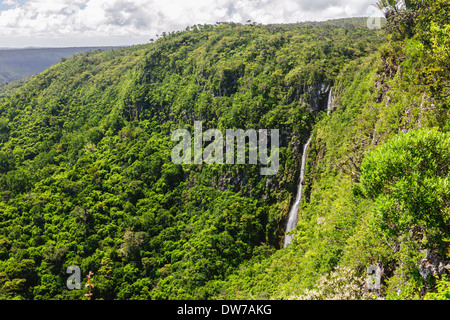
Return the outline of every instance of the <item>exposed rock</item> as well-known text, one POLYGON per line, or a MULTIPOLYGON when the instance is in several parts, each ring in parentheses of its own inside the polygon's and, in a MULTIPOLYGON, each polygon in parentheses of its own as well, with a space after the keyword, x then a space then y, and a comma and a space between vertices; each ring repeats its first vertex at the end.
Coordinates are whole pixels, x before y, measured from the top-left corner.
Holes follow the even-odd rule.
MULTIPOLYGON (((327 84, 321 83, 320 84, 305 86, 301 88, 301 93, 309 95, 309 100, 308 102, 310 107, 309 108, 310 111, 316 113, 322 110, 327 110, 327 108, 331 86, 327 84)), ((300 97, 300 103, 304 103, 306 102, 300 97)))
POLYGON ((450 260, 444 260, 444 258, 438 255, 436 252, 427 250, 425 258, 421 260, 419 270, 420 275, 425 279, 429 276, 439 276, 449 271, 450 271, 450 260))

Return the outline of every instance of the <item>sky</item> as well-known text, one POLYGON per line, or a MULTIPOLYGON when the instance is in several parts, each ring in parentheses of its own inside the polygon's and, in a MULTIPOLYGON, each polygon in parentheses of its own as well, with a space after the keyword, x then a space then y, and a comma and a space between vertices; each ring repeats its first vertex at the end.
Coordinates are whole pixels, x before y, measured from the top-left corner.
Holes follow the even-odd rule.
POLYGON ((245 23, 249 20, 259 23, 292 23, 304 21, 320 21, 337 18, 370 16, 382 16, 373 6, 376 0, 201 0, 56 0, 0 0, 0 47, 63 47, 86 46, 109 46, 132 45, 146 43, 151 39, 155 39, 158 34, 181 30, 196 24, 213 24, 217 22, 230 22, 245 23))

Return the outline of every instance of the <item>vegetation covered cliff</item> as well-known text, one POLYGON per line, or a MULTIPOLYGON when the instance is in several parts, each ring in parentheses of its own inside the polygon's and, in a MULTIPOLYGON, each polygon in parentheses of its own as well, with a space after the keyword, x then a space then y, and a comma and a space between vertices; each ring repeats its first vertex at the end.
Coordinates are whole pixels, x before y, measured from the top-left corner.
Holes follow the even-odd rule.
POLYGON ((449 203, 448 172, 449 137, 448 88, 449 24, 445 1, 432 1, 387 11, 387 31, 369 30, 360 19, 288 25, 268 25, 223 23, 216 25, 195 25, 182 32, 169 34, 150 44, 105 52, 79 54, 27 80, 22 86, 11 89, 0 101, 0 297, 4 299, 81 299, 86 291, 67 289, 67 266, 78 265, 84 274, 93 271, 93 299, 160 299, 323 298, 338 297, 332 285, 340 281, 350 290, 342 295, 352 298, 411 298, 435 290, 433 276, 444 274, 446 263, 449 203), (275 175, 261 176, 259 165, 175 164, 171 161, 172 131, 182 128, 193 132, 195 121, 202 121, 203 129, 280 129, 279 170, 275 175), (308 156, 305 191, 293 242, 282 249, 286 218, 297 187, 303 143, 313 134, 308 156), (384 272, 381 292, 365 292, 361 279, 366 277, 367 266, 379 264, 384 272), (335 112, 327 114, 315 96, 326 100, 333 86, 335 112), (438 262, 435 273, 424 258, 438 262))

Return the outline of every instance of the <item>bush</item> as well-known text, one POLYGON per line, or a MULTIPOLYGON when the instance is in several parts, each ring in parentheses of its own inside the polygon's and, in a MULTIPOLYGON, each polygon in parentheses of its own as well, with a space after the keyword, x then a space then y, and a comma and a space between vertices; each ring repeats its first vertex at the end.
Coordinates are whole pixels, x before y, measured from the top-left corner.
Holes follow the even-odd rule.
POLYGON ((449 226, 450 219, 448 205, 450 198, 449 180, 450 146, 450 135, 436 130, 423 129, 400 134, 367 155, 362 164, 361 184, 366 195, 376 201, 375 217, 384 231, 395 237, 413 230, 422 230, 427 238, 428 246, 433 247, 437 244, 442 243, 442 239, 450 233, 449 226))
POLYGON ((436 286, 437 292, 428 292, 424 299, 427 300, 450 300, 450 280, 449 280, 447 275, 443 275, 441 280, 437 280, 436 286))

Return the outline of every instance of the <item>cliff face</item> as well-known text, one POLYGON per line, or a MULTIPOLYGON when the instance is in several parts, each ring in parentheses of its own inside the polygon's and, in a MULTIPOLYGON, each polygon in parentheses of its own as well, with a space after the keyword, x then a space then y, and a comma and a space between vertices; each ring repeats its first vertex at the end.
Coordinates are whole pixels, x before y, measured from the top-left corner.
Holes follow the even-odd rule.
POLYGON ((302 95, 299 100, 300 104, 304 105, 307 104, 308 106, 308 110, 314 113, 318 113, 320 111, 326 111, 327 109, 330 93, 331 95, 331 85, 323 83, 311 85, 301 87, 300 91, 302 95))

